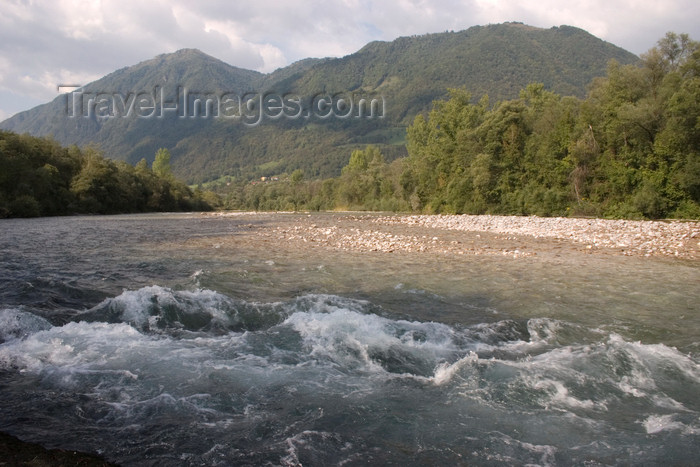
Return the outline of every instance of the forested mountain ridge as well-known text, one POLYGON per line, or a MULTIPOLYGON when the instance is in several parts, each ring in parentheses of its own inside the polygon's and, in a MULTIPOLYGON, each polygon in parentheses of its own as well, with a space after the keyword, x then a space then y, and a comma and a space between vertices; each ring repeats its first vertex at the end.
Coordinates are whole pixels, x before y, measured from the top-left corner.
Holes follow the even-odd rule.
POLYGON ((638 57, 576 28, 565 26, 548 29, 540 29, 517 23, 479 26, 463 31, 399 38, 390 42, 373 42, 343 58, 306 59, 269 74, 236 68, 196 50, 186 49, 119 70, 83 87, 83 94, 118 93, 123 102, 115 102, 102 118, 81 107, 87 115, 75 115, 74 94, 61 95, 51 102, 16 115, 0 124, 3 129, 40 136, 49 135, 62 144, 97 144, 109 158, 135 163, 145 157, 150 162, 158 148, 169 148, 173 157, 173 172, 191 183, 199 183, 225 176, 242 180, 302 170, 307 178, 337 176, 352 151, 371 143, 377 145, 389 160, 406 155, 404 144, 405 129, 417 114, 429 112, 434 100, 446 97, 448 88, 467 88, 476 98, 488 93, 492 106, 499 100, 516 98, 520 90, 532 82, 543 82, 545 89, 565 95, 583 96, 592 77, 604 75, 607 64, 612 58, 622 64, 635 63, 638 57), (258 125, 243 125, 241 121, 219 118, 181 118, 173 112, 151 118, 123 118, 114 112, 114 106, 122 105, 127 111, 130 95, 141 92, 153 94, 157 111, 160 98, 172 104, 179 88, 211 95, 276 93, 280 95, 291 93, 307 98, 324 93, 363 94, 380 98, 385 110, 380 118, 351 119, 290 118, 263 121, 258 125))
POLYGON ((634 218, 700 218, 700 44, 685 34, 668 33, 655 47, 642 55, 639 65, 623 65, 611 61, 605 76, 594 79, 585 99, 548 92, 541 83, 532 83, 521 91, 518 98, 500 101, 492 107, 484 97, 476 103, 468 91, 452 88, 448 99, 437 100, 427 117, 420 113, 407 130, 407 156, 388 163, 375 145, 353 151, 339 178, 304 181, 301 173, 293 173, 288 183, 240 184, 228 188, 226 207, 265 210, 333 209, 410 211, 414 212, 634 218))
POLYGON ((89 98, 101 93, 117 95, 128 108, 130 96, 137 93, 152 94, 157 98, 164 97, 168 100, 173 100, 178 87, 194 90, 204 89, 208 92, 225 92, 248 88, 250 83, 263 77, 261 73, 231 66, 196 49, 183 49, 174 53, 161 55, 133 66, 122 68, 84 86, 75 92, 61 95, 48 103, 18 114, 0 124, 0 128, 20 133, 28 133, 34 136, 50 136, 62 144, 83 146, 97 143, 107 157, 117 160, 124 160, 133 164, 145 157, 151 163, 157 148, 172 147, 180 140, 197 133, 210 124, 201 118, 183 122, 166 113, 165 118, 139 118, 133 115, 126 118, 100 118, 81 116, 90 112, 89 98), (160 93, 161 89, 168 93, 160 93))
POLYGON ((391 120, 409 124, 417 114, 429 110, 433 100, 444 97, 448 88, 465 87, 475 95, 488 94, 493 102, 516 97, 522 88, 533 81, 543 83, 547 89, 563 95, 585 96, 587 86, 594 77, 602 76, 610 59, 626 64, 635 62, 639 59, 632 54, 601 40, 578 28, 569 26, 541 29, 517 23, 508 23, 498 25, 476 26, 463 31, 441 33, 399 38, 391 42, 373 41, 354 54, 319 64, 294 83, 293 88, 307 92, 320 88, 351 90, 360 89, 371 91, 382 90, 402 105, 392 105, 391 120))

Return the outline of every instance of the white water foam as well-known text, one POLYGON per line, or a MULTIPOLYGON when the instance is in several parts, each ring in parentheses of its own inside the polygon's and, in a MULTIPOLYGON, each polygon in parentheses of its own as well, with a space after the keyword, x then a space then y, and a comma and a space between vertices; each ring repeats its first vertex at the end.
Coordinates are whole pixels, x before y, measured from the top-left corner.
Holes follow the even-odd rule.
POLYGON ((665 415, 651 415, 641 422, 648 434, 655 434, 666 431, 679 431, 684 434, 689 435, 700 435, 700 427, 697 423, 694 427, 677 420, 678 415, 674 414, 667 414, 665 415))
POLYGON ((175 291, 169 288, 154 285, 133 291, 125 291, 117 297, 107 299, 89 311, 107 310, 117 317, 119 321, 128 323, 140 329, 153 329, 158 327, 159 321, 163 319, 162 310, 167 309, 175 310, 181 314, 188 314, 192 315, 199 313, 207 315, 214 321, 222 323, 227 323, 231 316, 226 312, 235 308, 235 302, 228 297, 211 290, 175 291))
POLYGON ((143 344, 147 339, 132 327, 126 324, 86 323, 69 323, 63 326, 53 327, 27 335, 24 339, 8 342, 0 347, 0 365, 5 368, 18 368, 23 371, 49 376, 62 386, 69 385, 78 375, 91 375, 102 371, 106 375, 119 375, 135 379, 136 375, 128 369, 132 349, 137 348, 142 352, 153 351, 143 344))
POLYGON ((411 368, 420 375, 424 373, 421 369, 433 371, 438 365, 462 351, 455 343, 455 330, 448 326, 438 323, 411 322, 403 320, 393 320, 372 314, 365 314, 345 309, 337 309, 326 313, 314 312, 298 312, 291 315, 285 322, 302 336, 311 356, 322 359, 327 359, 346 367, 362 367, 371 371, 388 371, 411 374, 411 368))
POLYGON ((16 339, 20 339, 38 331, 50 329, 52 326, 47 320, 37 315, 14 308, 8 308, 4 309, 0 309, 0 343, 7 340, 16 339))
POLYGON ((436 366, 434 374, 430 379, 435 385, 441 386, 452 381, 455 376, 467 366, 472 366, 480 360, 476 352, 470 351, 466 357, 462 358, 451 364, 444 361, 436 366))
POLYGON ((557 449, 549 445, 537 445, 530 443, 520 441, 502 433, 492 433, 491 437, 494 443, 498 443, 500 445, 499 449, 493 449, 499 453, 487 455, 487 460, 512 465, 520 464, 528 466, 541 466, 546 467, 556 465, 556 455, 557 449))
MULTIPOLYGON (((324 445, 337 454, 335 460, 356 455, 332 427, 346 423, 350 432, 366 422, 377 430, 388 423, 428 440, 433 435, 423 427, 446 422, 456 430, 449 443, 461 441, 458 428, 475 416, 488 429, 484 452, 499 452, 481 460, 507 463, 521 460, 540 465, 554 464, 559 450, 526 434, 533 417, 544 417, 564 439, 585 425, 587 434, 603 429, 618 436, 628 436, 630 425, 615 421, 631 404, 645 415, 630 421, 649 435, 698 436, 697 403, 692 395, 700 380, 700 372, 693 358, 664 345, 630 342, 618 334, 580 334, 581 342, 571 343, 576 326, 544 318, 524 322, 502 321, 462 327, 440 323, 393 319, 369 303, 331 295, 311 295, 280 303, 247 303, 207 290, 181 291, 155 286, 125 292, 77 317, 93 319, 53 327, 44 319, 18 309, 0 309, 0 369, 36 377, 45 391, 81 394, 73 412, 99 425, 141 433, 160 423, 171 424, 186 421, 181 437, 194 429, 214 433, 240 432, 242 437, 273 436, 269 449, 279 454, 280 462, 299 462, 312 456, 321 456, 324 445), (227 332, 201 332, 195 335, 151 332, 152 318, 163 319, 172 308, 181 314, 202 313, 214 321, 229 322, 247 313, 276 317, 263 325, 227 332), (503 426, 526 433, 518 438, 502 435, 503 426), (411 419, 413 409, 422 415, 411 419)), ((211 458, 228 449, 219 437, 205 450, 211 458)), ((183 455, 189 460, 203 459, 193 447, 183 455)))

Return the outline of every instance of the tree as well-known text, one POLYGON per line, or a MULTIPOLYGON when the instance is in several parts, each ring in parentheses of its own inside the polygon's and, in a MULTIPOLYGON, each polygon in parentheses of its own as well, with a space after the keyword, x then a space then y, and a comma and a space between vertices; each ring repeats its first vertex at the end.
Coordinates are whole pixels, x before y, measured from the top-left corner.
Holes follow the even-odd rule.
POLYGON ((153 172, 159 177, 166 179, 169 179, 173 178, 170 162, 171 160, 171 155, 169 150, 165 148, 160 148, 156 153, 152 168, 153 172))
MULTIPOLYGON (((123 161, 115 162, 105 158, 97 147, 92 146, 82 149, 76 147, 64 148, 49 138, 40 138, 0 131, 0 217, 25 217, 59 215, 78 213, 99 213, 103 214, 170 210, 201 210, 210 209, 210 205, 204 200, 205 194, 200 192, 196 195, 183 183, 177 180, 165 169, 161 170, 167 178, 156 175, 142 159, 135 168, 123 161)), ((159 159, 162 167, 167 167, 168 156, 167 151, 159 159)))
POLYGON ((382 195, 383 170, 386 165, 382 154, 376 146, 370 145, 363 150, 354 150, 348 163, 342 170, 338 189, 341 201, 347 205, 358 208, 373 209, 378 203, 382 195))
POLYGON ((304 174, 303 170, 299 169, 295 169, 297 170, 293 171, 290 177, 290 180, 293 185, 297 185, 301 183, 304 178, 304 174))
POLYGON ((472 160, 483 148, 476 131, 483 122, 488 110, 488 97, 484 96, 477 105, 471 104, 471 94, 463 89, 449 89, 449 100, 435 102, 427 120, 422 115, 418 115, 407 131, 407 147, 409 155, 406 171, 401 177, 405 195, 412 206, 417 209, 433 212, 461 212, 469 190, 469 184, 464 182, 464 174, 469 170, 472 160))

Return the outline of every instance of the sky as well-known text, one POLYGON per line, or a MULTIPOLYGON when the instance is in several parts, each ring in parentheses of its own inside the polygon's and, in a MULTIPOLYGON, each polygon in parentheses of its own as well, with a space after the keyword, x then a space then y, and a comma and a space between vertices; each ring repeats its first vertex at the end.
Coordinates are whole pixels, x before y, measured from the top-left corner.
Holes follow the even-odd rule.
POLYGON ((49 101, 58 96, 58 84, 86 84, 120 68, 184 48, 195 48, 235 66, 265 72, 269 72, 307 57, 340 57, 354 52, 372 40, 392 41, 396 37, 466 29, 472 26, 516 21, 543 28, 566 25, 579 27, 598 37, 639 55, 653 47, 666 32, 687 33, 695 40, 700 40, 700 3, 696 0, 582 0, 574 1, 550 0, 375 0, 198 0, 0 0, 0 122, 16 113, 49 101))

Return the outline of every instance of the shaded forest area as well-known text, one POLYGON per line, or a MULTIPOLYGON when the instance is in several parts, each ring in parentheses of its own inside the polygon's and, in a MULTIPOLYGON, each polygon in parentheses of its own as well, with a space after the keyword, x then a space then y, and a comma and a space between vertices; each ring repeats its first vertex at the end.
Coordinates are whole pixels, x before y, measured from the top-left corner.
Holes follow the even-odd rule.
POLYGON ((212 195, 192 190, 182 182, 174 178, 169 167, 170 153, 164 149, 158 151, 151 169, 143 159, 135 167, 125 162, 106 159, 94 146, 81 149, 74 147, 66 148, 48 138, 39 138, 0 130, 0 217, 31 217, 76 214, 107 214, 167 211, 210 210, 212 195))
POLYGON ((625 218, 700 218, 700 44, 684 34, 669 33, 642 57, 640 65, 621 65, 612 60, 605 76, 592 81, 587 98, 563 97, 535 83, 522 90, 518 99, 501 101, 491 106, 486 95, 476 103, 465 89, 451 89, 449 99, 437 101, 428 116, 418 115, 407 131, 408 156, 386 163, 377 146, 353 151, 339 178, 305 181, 301 170, 280 182, 231 184, 225 192, 225 208, 263 210, 318 210, 347 209, 404 211, 408 212, 533 215, 548 216, 591 216, 625 218))

